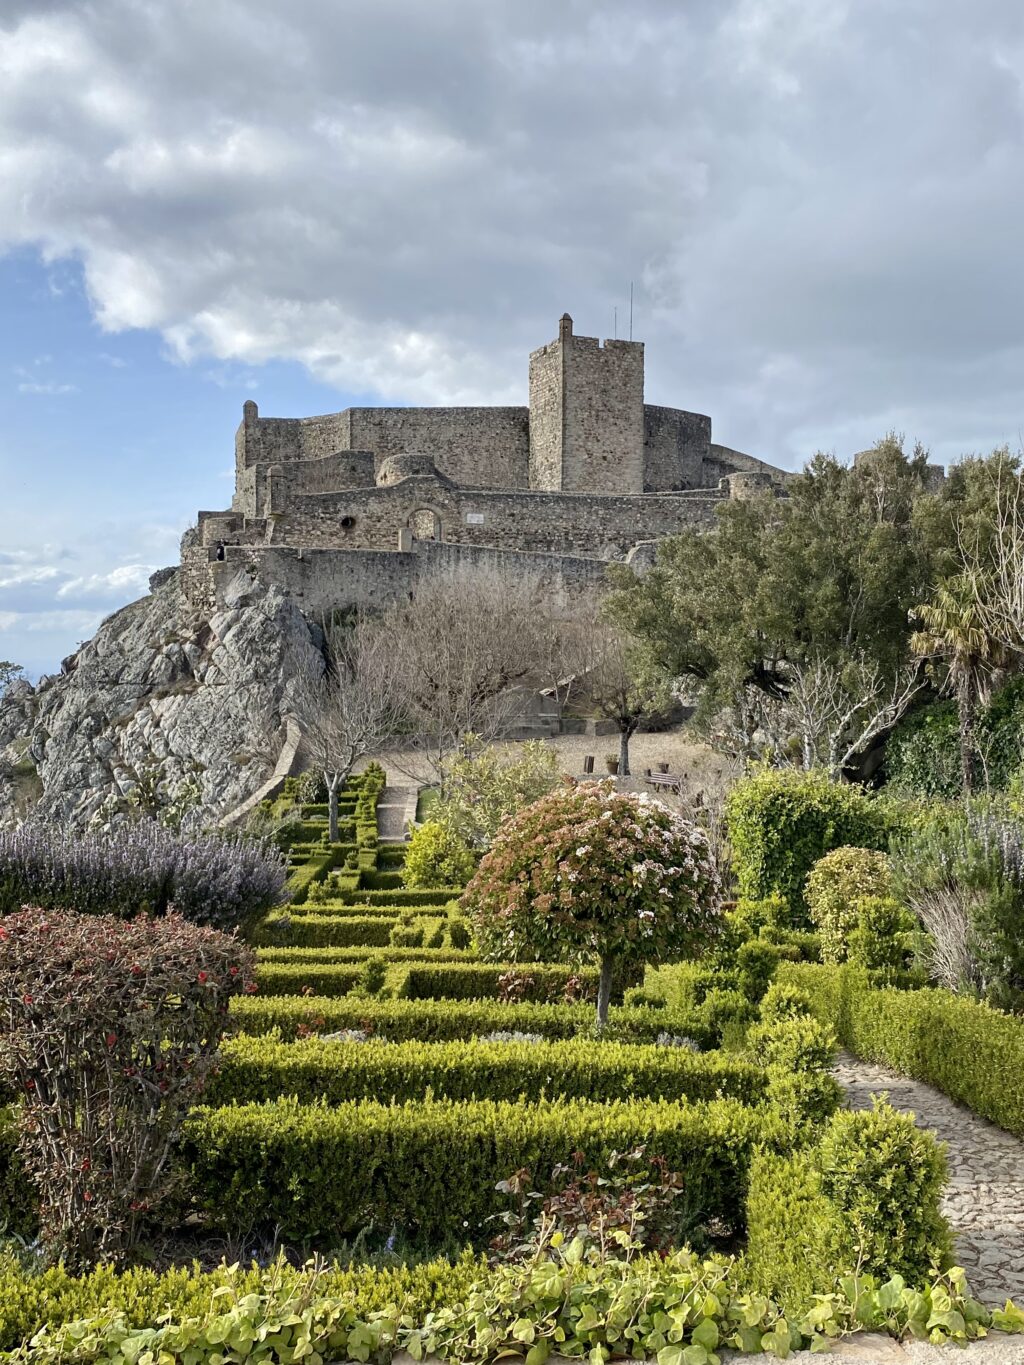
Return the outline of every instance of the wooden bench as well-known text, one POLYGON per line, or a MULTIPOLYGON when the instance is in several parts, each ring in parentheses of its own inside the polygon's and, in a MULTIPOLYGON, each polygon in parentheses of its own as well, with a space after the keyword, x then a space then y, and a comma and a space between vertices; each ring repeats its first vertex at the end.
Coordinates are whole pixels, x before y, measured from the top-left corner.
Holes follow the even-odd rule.
POLYGON ((644 775, 644 779, 647 784, 657 788, 663 788, 671 790, 681 794, 684 777, 676 774, 666 773, 654 773, 648 768, 644 775))

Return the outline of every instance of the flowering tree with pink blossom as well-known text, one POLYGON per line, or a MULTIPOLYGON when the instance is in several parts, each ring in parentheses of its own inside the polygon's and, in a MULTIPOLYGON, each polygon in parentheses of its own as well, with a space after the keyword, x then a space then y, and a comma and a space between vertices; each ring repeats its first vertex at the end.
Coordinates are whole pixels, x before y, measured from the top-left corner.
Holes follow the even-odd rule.
POLYGON ((615 971, 698 955, 717 937, 721 921, 719 881, 706 834, 699 826, 649 796, 616 792, 610 784, 588 783, 554 790, 504 823, 464 894, 462 904, 473 921, 479 946, 488 956, 511 961, 534 960, 601 964, 597 1012, 599 1027, 605 1023, 615 971))

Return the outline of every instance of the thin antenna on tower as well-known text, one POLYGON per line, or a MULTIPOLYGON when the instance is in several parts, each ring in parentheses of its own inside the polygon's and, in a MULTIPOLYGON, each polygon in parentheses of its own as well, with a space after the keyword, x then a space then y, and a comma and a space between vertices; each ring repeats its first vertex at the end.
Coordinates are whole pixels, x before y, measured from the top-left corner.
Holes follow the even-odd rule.
POLYGON ((613 337, 617 340, 617 306, 615 306, 613 310, 613 337))
POLYGON ((630 300, 629 323, 629 340, 633 341, 633 282, 631 279, 630 284, 630 300))

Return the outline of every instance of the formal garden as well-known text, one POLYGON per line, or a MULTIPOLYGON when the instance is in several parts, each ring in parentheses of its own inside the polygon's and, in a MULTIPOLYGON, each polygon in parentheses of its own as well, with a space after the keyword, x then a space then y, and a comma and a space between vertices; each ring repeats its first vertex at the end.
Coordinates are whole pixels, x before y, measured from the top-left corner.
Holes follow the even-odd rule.
POLYGON ((817 456, 782 499, 725 500, 715 532, 670 538, 645 576, 620 565, 597 615, 554 619, 527 582, 435 580, 393 611, 323 623, 317 667, 287 683, 307 769, 255 795, 244 826, 217 824, 154 760, 83 832, 29 819, 0 833, 0 1359, 133 1365, 415 1360, 656 1359, 659 1365, 716 1365, 726 1350, 784 1356, 867 1332, 938 1345, 1024 1331, 1024 498, 1009 454, 964 462, 936 492, 924 456, 888 439, 854 468, 817 456), (535 688, 567 718, 618 736, 614 778, 568 769, 555 741, 502 742, 535 688), (686 686, 693 687, 696 711, 676 739, 715 758, 716 783, 644 769, 686 686))
POLYGON ((974 1299, 940 1204, 947 1168, 941 1143, 882 1098, 848 1110, 832 1071, 838 1046, 924 1082, 1024 1139, 1024 949, 999 935, 1000 896, 987 897, 992 952, 973 964, 973 989, 953 991, 944 939, 923 929, 937 892, 988 867, 1004 898, 1024 895, 1018 832, 994 813, 874 795, 815 773, 758 769, 733 786, 720 823, 605 782, 570 783, 526 760, 515 782, 488 756, 478 800, 466 800, 467 774, 406 842, 383 842, 375 818, 386 774, 373 763, 336 793, 337 842, 316 776, 291 781, 257 816, 269 838, 185 837, 152 824, 74 841, 25 829, 0 836, 0 962, 7 1098, 3 1187, 7 1245, 0 1264, 0 1348, 24 1361, 372 1360, 396 1352, 478 1362, 512 1354, 538 1365, 550 1355, 655 1358, 663 1365, 712 1365, 723 1347, 780 1355, 865 1329, 941 1342, 1024 1329, 1024 1314, 1011 1302, 974 1299))

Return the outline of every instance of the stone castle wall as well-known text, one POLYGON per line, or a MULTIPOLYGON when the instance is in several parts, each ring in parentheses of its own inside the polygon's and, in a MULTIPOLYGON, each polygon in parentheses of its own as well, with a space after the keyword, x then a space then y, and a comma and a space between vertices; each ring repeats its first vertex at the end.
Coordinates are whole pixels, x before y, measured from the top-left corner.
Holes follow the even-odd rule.
POLYGON ((351 410, 351 434, 354 447, 374 450, 379 464, 389 457, 410 452, 426 452, 432 455, 439 471, 454 482, 469 486, 521 488, 529 485, 529 410, 524 407, 450 408, 360 408, 351 410))
POLYGON ((529 475, 529 409, 522 407, 435 408, 353 408, 341 413, 314 418, 286 419, 259 417, 255 404, 249 404, 236 438, 236 469, 240 476, 254 466, 285 465, 304 462, 312 472, 312 462, 350 451, 373 451, 377 466, 391 456, 417 451, 429 451, 441 472, 456 482, 472 486, 503 487, 527 487, 529 475))
POLYGON ((565 367, 565 433, 563 447, 562 490, 568 492, 643 493, 644 483, 643 343, 612 340, 599 344, 595 338, 571 337, 565 367))
POLYGON ((418 476, 389 487, 290 496, 286 502, 272 502, 270 509, 270 543, 368 550, 397 546, 400 530, 411 527, 419 538, 540 553, 566 553, 609 559, 623 558, 638 541, 676 533, 690 527, 711 525, 716 504, 725 495, 716 491, 656 496, 619 496, 460 489, 434 478, 418 476))
POLYGON ((717 488, 721 474, 708 469, 707 463, 711 434, 711 419, 705 415, 653 405, 644 405, 644 492, 676 491, 682 489, 717 488))
POLYGON ((607 564, 599 559, 580 556, 530 554, 493 548, 420 541, 406 552, 268 547, 229 546, 224 561, 216 561, 214 551, 191 542, 182 545, 182 591, 193 607, 211 616, 222 605, 227 587, 241 571, 290 593, 309 620, 315 620, 338 608, 374 609, 415 592, 417 583, 426 574, 490 569, 533 578, 556 610, 570 610, 573 602, 589 594, 596 595, 604 582, 607 564))

